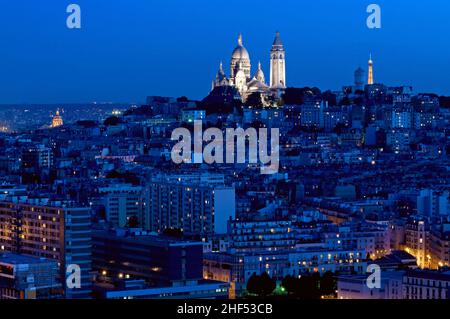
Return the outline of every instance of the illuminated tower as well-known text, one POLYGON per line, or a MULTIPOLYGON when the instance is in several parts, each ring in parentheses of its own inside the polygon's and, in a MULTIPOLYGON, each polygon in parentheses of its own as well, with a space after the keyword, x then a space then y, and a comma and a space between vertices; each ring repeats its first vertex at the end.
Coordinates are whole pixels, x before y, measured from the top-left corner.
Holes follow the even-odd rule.
POLYGON ((52 125, 50 126, 54 128, 60 126, 64 125, 63 124, 63 121, 61 116, 60 115, 59 110, 57 110, 55 115, 52 120, 52 125))
POLYGON ((373 71, 373 63, 372 56, 370 53, 370 57, 368 63, 368 85, 372 85, 374 84, 373 71))
POLYGON ((276 36, 271 49, 270 70, 270 88, 286 88, 285 58, 285 51, 283 45, 281 41, 279 32, 277 32, 276 36))

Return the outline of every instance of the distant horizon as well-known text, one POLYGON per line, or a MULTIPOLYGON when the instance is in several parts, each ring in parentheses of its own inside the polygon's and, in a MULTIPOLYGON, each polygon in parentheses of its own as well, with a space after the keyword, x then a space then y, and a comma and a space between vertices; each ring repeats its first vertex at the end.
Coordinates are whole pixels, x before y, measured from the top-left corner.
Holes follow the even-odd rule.
MULTIPOLYGON (((186 97, 191 101, 200 102, 206 95, 202 98, 198 99, 194 99, 187 95, 178 95, 180 96, 170 95, 152 94, 147 96, 141 101, 136 101, 130 102, 126 101, 122 102, 114 101, 92 102, 40 102, 36 103, 32 102, 10 103, 0 103, 0 107, 5 106, 37 106, 35 105, 44 106, 60 106, 83 105, 119 105, 123 104, 128 105, 135 105, 139 106, 146 105, 145 99, 150 96, 155 96, 175 98, 186 97)), ((426 94, 435 94, 439 97, 449 97, 450 99, 450 94, 441 94, 437 92, 423 91, 425 92, 414 90, 414 86, 412 86, 413 90, 413 95, 426 94)), ((382 84, 388 87, 392 87, 411 86, 409 85, 394 85, 390 86, 383 83, 374 83, 377 84, 382 84)), ((337 92, 337 90, 325 89, 318 87, 317 88, 324 92, 329 91, 333 92, 337 92)), ((307 87, 312 88, 317 86, 312 86, 292 87, 288 86, 287 88, 303 88, 307 87)), ((345 85, 341 86, 344 87, 345 85)))

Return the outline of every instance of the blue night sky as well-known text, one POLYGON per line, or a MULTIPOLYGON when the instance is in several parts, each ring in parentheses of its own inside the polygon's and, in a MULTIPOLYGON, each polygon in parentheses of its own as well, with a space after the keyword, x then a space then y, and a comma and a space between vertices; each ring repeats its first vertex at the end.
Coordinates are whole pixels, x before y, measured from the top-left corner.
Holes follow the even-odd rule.
POLYGON ((267 78, 269 77, 269 52, 276 30, 280 31, 286 49, 288 86, 313 86, 334 90, 353 82, 353 72, 359 65, 365 69, 369 53, 373 53, 375 81, 391 85, 413 85, 416 91, 450 95, 450 39, 450 0, 375 0, 253 1, 119 0, 38 0, 0 0, 0 103, 62 103, 102 101, 142 103, 147 95, 187 96, 194 99, 200 99, 207 95, 221 59, 228 75, 230 55, 236 44, 237 35, 242 32, 245 46, 249 50, 254 72, 260 59, 267 78), (70 30, 66 28, 66 6, 71 3, 80 4, 82 11, 82 30, 70 30), (382 9, 382 30, 371 30, 366 27, 366 6, 371 3, 378 3, 382 9))

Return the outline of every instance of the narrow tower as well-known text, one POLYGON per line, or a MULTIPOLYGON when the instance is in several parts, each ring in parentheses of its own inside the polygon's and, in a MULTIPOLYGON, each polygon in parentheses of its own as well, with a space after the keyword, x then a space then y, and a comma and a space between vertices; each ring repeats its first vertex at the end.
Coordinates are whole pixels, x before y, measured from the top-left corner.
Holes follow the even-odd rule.
POLYGON ((372 85, 374 84, 373 71, 373 63, 372 56, 370 53, 370 57, 368 63, 368 85, 372 85))
POLYGON ((271 50, 270 69, 270 87, 278 89, 287 87, 286 86, 285 61, 285 51, 283 45, 281 41, 279 32, 276 32, 276 36, 273 43, 271 50))
POLYGON ((355 89, 358 90, 364 90, 365 76, 365 72, 360 66, 354 73, 354 79, 355 89))

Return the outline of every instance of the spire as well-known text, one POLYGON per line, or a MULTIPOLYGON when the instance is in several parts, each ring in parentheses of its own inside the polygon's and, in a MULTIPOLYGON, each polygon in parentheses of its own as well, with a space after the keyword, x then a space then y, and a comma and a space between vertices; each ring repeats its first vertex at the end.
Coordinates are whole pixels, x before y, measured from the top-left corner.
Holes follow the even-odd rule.
POLYGON ((223 67, 222 60, 219 65, 219 68, 217 72, 216 79, 222 80, 225 76, 225 74, 223 70, 223 67))
POLYGON ((280 34, 277 30, 276 34, 273 44, 275 46, 281 46, 283 45, 280 38, 280 34))
POLYGON ((239 46, 243 46, 243 42, 242 35, 241 32, 238 37, 238 44, 239 46))
POLYGON ((263 73, 260 61, 258 64, 258 68, 256 73, 254 77, 257 80, 264 84, 265 84, 265 80, 264 71, 263 73))
POLYGON ((270 63, 270 87, 272 88, 281 89, 286 87, 285 61, 285 51, 282 42, 280 38, 280 34, 277 30, 273 43, 272 47, 270 51, 271 56, 270 63))
POLYGON ((368 85, 373 85, 374 83, 373 68, 373 64, 372 55, 370 52, 370 55, 368 63, 368 85))

